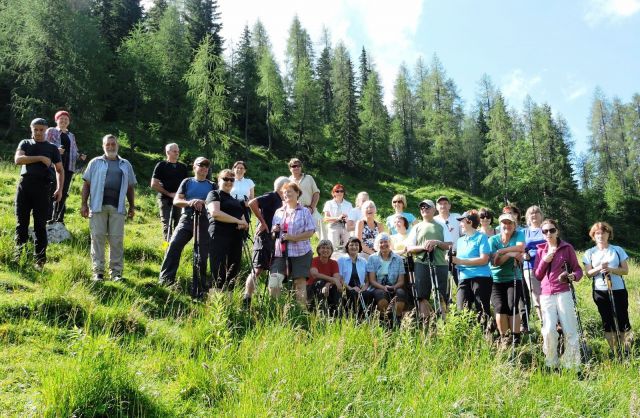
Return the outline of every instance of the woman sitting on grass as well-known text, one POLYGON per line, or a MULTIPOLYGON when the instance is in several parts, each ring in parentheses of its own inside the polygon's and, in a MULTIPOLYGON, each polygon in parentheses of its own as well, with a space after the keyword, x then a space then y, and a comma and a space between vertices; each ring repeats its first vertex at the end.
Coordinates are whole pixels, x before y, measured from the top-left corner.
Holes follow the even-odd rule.
POLYGON ((330 258, 333 252, 333 246, 330 240, 321 240, 316 249, 318 256, 313 258, 307 282, 307 297, 310 305, 317 307, 323 303, 331 314, 335 315, 337 312, 342 292, 342 282, 337 261, 330 258))
POLYGON ((343 285, 346 289, 346 305, 347 309, 358 314, 363 313, 363 309, 370 304, 370 292, 365 291, 369 287, 367 278, 366 269, 367 260, 358 254, 362 251, 362 245, 359 239, 352 237, 347 241, 346 248, 347 254, 338 259, 339 273, 343 280, 343 285), (365 307, 361 306, 364 302, 365 307))
POLYGON ((400 318, 403 311, 406 300, 406 293, 404 289, 404 282, 405 270, 404 263, 401 257, 391 251, 390 242, 390 236, 386 233, 381 233, 375 238, 374 247, 377 252, 369 257, 366 268, 370 284, 373 288, 373 295, 377 309, 385 318, 390 304, 392 305, 392 315, 396 318, 400 318))

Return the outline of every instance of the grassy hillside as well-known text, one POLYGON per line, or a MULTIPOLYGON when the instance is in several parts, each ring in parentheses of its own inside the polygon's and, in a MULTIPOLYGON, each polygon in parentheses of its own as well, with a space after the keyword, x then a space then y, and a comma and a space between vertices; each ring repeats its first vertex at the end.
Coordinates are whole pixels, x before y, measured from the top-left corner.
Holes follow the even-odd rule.
MULTIPOLYGON (((408 319, 397 332, 389 332, 377 324, 356 324, 352 319, 336 320, 301 312, 289 296, 276 302, 257 296, 251 313, 241 309, 238 291, 232 301, 215 294, 204 304, 194 303, 185 295, 190 273, 190 250, 185 251, 184 262, 178 273, 180 288, 172 292, 157 285, 162 241, 153 195, 140 186, 137 217, 125 226, 125 281, 93 284, 90 279, 88 222, 78 215, 80 178, 74 180, 67 224, 74 237, 70 242, 49 246, 49 263, 42 274, 32 269, 30 263, 10 264, 14 226, 13 197, 19 170, 11 165, 0 166, 0 359, 0 416, 16 416, 444 416, 631 416, 640 414, 638 347, 631 360, 621 364, 610 360, 587 281, 579 285, 580 308, 594 359, 581 378, 574 373, 547 373, 542 370, 543 358, 537 338, 518 349, 515 361, 509 361, 509 353, 497 351, 465 315, 455 315, 428 332, 416 330, 408 319)), ((462 203, 453 207, 460 211, 483 203, 452 190, 420 189, 410 182, 361 178, 343 173, 314 173, 326 201, 332 183, 342 181, 353 196, 361 189, 368 190, 386 216, 393 192, 407 192, 412 209, 422 197, 434 198, 443 191, 462 203)), ((276 175, 287 174, 285 161, 254 149, 248 174, 258 185, 257 192, 267 191, 276 175)), ((632 325, 640 324, 639 268, 634 262, 629 280, 632 325)), ((133 158, 144 187, 157 155, 140 153, 133 158)))

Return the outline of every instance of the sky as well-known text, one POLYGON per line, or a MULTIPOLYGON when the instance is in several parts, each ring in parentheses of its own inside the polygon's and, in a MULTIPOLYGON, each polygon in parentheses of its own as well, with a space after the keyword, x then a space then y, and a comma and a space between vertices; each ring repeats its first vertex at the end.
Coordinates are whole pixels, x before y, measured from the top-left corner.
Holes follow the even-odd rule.
POLYGON ((436 53, 447 73, 455 82, 468 111, 475 102, 480 78, 486 73, 502 92, 510 107, 520 110, 527 94, 536 102, 549 104, 555 113, 563 116, 568 122, 577 152, 587 151, 588 144, 588 119, 595 88, 599 86, 609 98, 616 96, 625 102, 629 101, 634 93, 640 93, 640 0, 539 0, 533 1, 501 0, 452 0, 446 1, 424 0, 397 0, 393 2, 376 0, 327 0, 319 1, 289 0, 218 0, 227 51, 239 40, 245 23, 251 27, 259 17, 267 30, 275 53, 284 71, 284 54, 288 30, 296 14, 316 45, 315 50, 319 52, 322 27, 328 27, 333 44, 341 40, 350 51, 352 59, 356 64, 362 47, 366 48, 382 78, 386 103, 390 104, 393 84, 402 62, 412 70, 419 55, 428 64, 436 53))

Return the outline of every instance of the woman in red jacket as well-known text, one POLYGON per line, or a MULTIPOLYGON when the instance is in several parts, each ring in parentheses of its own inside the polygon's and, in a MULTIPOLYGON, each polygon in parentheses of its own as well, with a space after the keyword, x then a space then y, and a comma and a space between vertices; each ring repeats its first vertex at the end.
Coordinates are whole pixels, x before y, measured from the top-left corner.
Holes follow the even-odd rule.
POLYGON ((577 319, 569 281, 579 281, 583 274, 578 262, 574 248, 568 243, 559 238, 559 229, 557 221, 550 219, 546 219, 542 222, 541 229, 546 242, 538 245, 537 250, 534 269, 536 278, 541 281, 541 294, 540 301, 542 318, 543 351, 546 357, 545 362, 548 367, 554 368, 558 366, 558 334, 556 327, 559 320, 565 337, 565 351, 561 361, 564 368, 577 368, 580 364, 580 351, 577 319))

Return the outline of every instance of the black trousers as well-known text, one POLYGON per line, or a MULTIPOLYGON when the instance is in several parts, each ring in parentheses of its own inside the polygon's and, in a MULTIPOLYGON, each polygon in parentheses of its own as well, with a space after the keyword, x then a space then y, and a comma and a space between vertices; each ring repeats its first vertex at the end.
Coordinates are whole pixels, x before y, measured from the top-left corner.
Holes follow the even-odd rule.
POLYGON ((35 240, 34 242, 35 250, 35 262, 42 263, 46 262, 47 235, 46 228, 47 215, 50 205, 50 198, 52 186, 51 180, 47 178, 29 177, 22 177, 19 182, 17 188, 15 198, 16 232, 15 230, 16 256, 20 255, 24 246, 28 240, 28 230, 31 214, 33 212, 35 240))
POLYGON ((64 222, 64 217, 66 209, 66 201, 68 197, 69 188, 73 178, 74 172, 72 171, 65 171, 64 176, 64 180, 61 200, 58 202, 52 197, 51 202, 50 210, 47 217, 49 221, 54 222, 64 222))
POLYGON ((181 218, 181 208, 173 206, 173 201, 173 199, 164 196, 162 197, 158 197, 157 199, 160 212, 160 216, 163 228, 163 238, 167 239, 168 232, 170 228, 173 232, 175 230, 181 218), (171 211, 173 207, 173 214, 171 211))
POLYGON ((493 283, 491 277, 475 277, 459 281, 457 293, 457 306, 458 310, 467 309, 473 310, 477 312, 479 321, 485 324, 490 316, 490 302, 493 283))
MULTIPOLYGON (((166 284, 173 284, 180 262, 182 252, 184 248, 193 237, 193 229, 194 225, 193 216, 185 214, 181 216, 180 221, 172 236, 160 270, 160 281, 166 284)), ((194 275, 192 289, 192 294, 195 298, 203 292, 206 275, 209 247, 208 218, 205 210, 200 214, 199 225, 199 245, 198 245, 200 257, 199 270, 193 273, 199 273, 199 275, 194 275)))
MULTIPOLYGON (((244 231, 237 230, 230 235, 220 236, 215 235, 211 238, 210 251, 210 258, 212 281, 214 286, 218 289, 234 290, 241 263, 244 231)), ((211 288, 211 282, 207 286, 211 288)))

